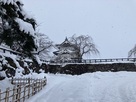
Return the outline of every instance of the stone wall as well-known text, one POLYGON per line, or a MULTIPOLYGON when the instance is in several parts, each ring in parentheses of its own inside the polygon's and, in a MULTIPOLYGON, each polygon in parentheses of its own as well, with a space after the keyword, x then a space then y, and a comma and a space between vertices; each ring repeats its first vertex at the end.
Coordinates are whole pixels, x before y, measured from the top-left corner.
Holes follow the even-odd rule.
POLYGON ((99 71, 103 72, 108 71, 114 72, 121 71, 136 71, 136 67, 134 63, 113 63, 111 64, 68 64, 64 66, 58 65, 47 65, 46 69, 45 69, 46 71, 44 72, 54 73, 69 74, 74 75, 78 75, 89 72, 94 72, 99 71))
MULTIPOLYGON (((38 73, 42 72, 40 71, 41 69, 46 73, 51 73, 55 74, 57 73, 64 74, 79 75, 84 73, 100 71, 102 72, 107 71, 117 72, 118 71, 136 71, 136 67, 134 63, 115 63, 107 64, 109 63, 105 64, 81 64, 83 63, 79 64, 66 64, 65 66, 63 65, 52 65, 44 63, 40 66, 39 66, 35 63, 34 62, 30 62, 18 60, 16 60, 10 57, 3 57, 3 59, 0 55, 1 59, 0 62, 2 69, 1 68, 0 72, 5 71, 5 72, 7 76, 7 77, 11 77, 15 76, 16 71, 17 73, 16 69, 21 67, 22 68, 23 68, 22 72, 19 73, 22 73, 24 75, 29 74, 31 70, 32 71, 38 73)), ((3 79, 3 78, 0 73, 0 80, 3 79)))

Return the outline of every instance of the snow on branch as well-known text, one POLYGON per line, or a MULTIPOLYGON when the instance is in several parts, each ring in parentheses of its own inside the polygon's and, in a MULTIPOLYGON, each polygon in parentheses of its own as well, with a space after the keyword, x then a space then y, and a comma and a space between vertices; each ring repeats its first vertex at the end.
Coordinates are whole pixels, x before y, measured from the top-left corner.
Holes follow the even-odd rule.
POLYGON ((19 3, 24 4, 20 1, 22 0, 0 0, 0 2, 5 3, 3 4, 7 4, 10 5, 8 4, 16 5, 15 1, 16 2, 21 2, 19 3))
POLYGON ((5 4, 12 4, 13 5, 14 4, 14 0, 1 0, 1 2, 3 2, 5 4))
POLYGON ((20 30, 25 32, 26 33, 32 35, 33 37, 35 32, 31 24, 24 21, 22 19, 16 18, 15 21, 19 24, 19 28, 20 30))

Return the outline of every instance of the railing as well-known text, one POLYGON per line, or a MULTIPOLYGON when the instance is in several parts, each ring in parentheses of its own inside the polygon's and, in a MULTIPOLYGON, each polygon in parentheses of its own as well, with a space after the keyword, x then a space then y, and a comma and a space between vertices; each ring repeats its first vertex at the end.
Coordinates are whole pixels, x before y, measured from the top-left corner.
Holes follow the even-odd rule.
POLYGON ((113 59, 92 59, 82 60, 83 63, 98 63, 105 62, 103 63, 108 62, 135 62, 136 60, 136 58, 115 58, 113 59))
MULTIPOLYGON (((10 83, 16 85, 21 85, 30 84, 36 82, 40 82, 44 79, 40 79, 26 78, 13 78, 8 81, 12 82, 10 83)), ((45 79, 46 79, 46 78, 45 77, 45 79)))
POLYGON ((111 59, 74 59, 62 61, 49 61, 48 63, 52 64, 56 64, 67 63, 101 63, 114 62, 136 62, 136 58, 115 58, 111 59))
POLYGON ((34 95, 41 90, 42 90, 42 88, 46 85, 46 81, 45 77, 44 79, 32 79, 28 78, 24 79, 19 78, 18 80, 17 78, 15 79, 10 80, 15 86, 12 88, 7 88, 5 92, 4 90, 3 93, 0 89, 0 102, 23 102, 30 97, 34 95))

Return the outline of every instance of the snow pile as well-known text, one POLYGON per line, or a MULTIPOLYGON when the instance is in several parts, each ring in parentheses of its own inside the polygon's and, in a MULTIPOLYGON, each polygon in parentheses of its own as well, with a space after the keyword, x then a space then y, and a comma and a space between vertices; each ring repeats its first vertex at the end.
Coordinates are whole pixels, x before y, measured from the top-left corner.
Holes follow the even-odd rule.
POLYGON ((98 72, 94 73, 89 73, 78 76, 64 75, 59 75, 61 74, 56 75, 48 74, 46 75, 47 79, 47 84, 44 89, 37 94, 26 101, 27 102, 135 102, 136 100, 136 73, 134 72, 119 72, 115 73, 111 72, 98 72))

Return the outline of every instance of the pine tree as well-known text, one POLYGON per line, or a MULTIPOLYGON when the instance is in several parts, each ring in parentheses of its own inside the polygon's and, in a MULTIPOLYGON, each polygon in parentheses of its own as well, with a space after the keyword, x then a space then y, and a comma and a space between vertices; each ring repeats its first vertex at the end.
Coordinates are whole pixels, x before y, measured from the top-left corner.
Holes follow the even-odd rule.
POLYGON ((0 37, 1 41, 0 43, 4 43, 9 46, 13 49, 19 51, 24 54, 30 57, 32 56, 32 54, 31 52, 35 50, 37 46, 36 43, 35 30, 36 22, 33 18, 29 17, 25 11, 24 11, 23 7, 23 3, 19 0, 0 0, 0 16, 2 25, 2 29, 0 33, 0 37))

